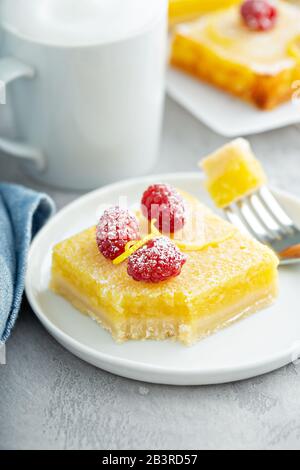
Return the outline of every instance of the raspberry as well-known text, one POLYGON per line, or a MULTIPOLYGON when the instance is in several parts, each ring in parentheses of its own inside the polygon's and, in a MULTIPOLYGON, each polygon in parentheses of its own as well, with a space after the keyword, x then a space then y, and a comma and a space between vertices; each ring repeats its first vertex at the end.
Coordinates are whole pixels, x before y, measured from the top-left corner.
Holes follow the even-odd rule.
POLYGON ((176 189, 168 185, 162 184, 157 184, 149 187, 143 194, 141 203, 144 216, 148 218, 148 220, 156 219, 157 221, 156 225, 159 230, 164 233, 169 234, 173 233, 181 229, 185 223, 185 208, 183 199, 176 189))
POLYGON ((246 0, 242 5, 241 10, 241 14, 243 19, 245 23, 251 30, 260 31, 267 31, 271 29, 275 24, 277 19, 277 11, 276 7, 266 0, 246 0))
POLYGON ((167 237, 160 237, 151 240, 145 245, 130 256, 128 262, 128 273, 134 280, 147 282, 156 283, 178 276, 181 272, 182 266, 186 263, 186 258, 175 245, 167 237))
POLYGON ((136 240, 140 238, 139 227, 137 220, 130 212, 117 206, 116 207, 112 207, 105 211, 98 223, 96 231, 96 239, 99 250, 106 258, 113 260, 124 253, 126 244, 132 240, 136 240))

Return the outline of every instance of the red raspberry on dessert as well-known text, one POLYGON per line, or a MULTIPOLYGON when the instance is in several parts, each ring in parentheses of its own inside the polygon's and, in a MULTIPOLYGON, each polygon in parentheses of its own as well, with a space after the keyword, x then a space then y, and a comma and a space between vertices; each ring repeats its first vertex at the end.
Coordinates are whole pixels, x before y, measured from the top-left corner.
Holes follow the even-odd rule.
POLYGON ((267 31, 273 28, 276 22, 278 14, 276 6, 270 1, 264 0, 246 0, 241 7, 241 14, 244 21, 248 28, 254 31, 267 31))
POLYGON ((143 215, 150 221, 156 218, 156 227, 162 232, 166 234, 172 234, 181 229, 185 223, 185 207, 183 199, 176 189, 169 185, 163 184, 156 184, 148 187, 148 189, 143 193, 141 204, 143 215))
POLYGON ((104 212, 100 219, 96 229, 96 239, 99 250, 103 255, 105 257, 111 260, 115 259, 123 253, 124 253, 126 244, 130 241, 140 239, 139 225, 137 220, 133 214, 126 210, 117 206, 110 208, 104 212))
POLYGON ((156 283, 168 280, 177 276, 181 273, 181 270, 186 261, 186 256, 166 237, 158 237, 147 242, 147 244, 140 248, 129 257, 127 270, 129 275, 135 280, 152 283, 156 283))

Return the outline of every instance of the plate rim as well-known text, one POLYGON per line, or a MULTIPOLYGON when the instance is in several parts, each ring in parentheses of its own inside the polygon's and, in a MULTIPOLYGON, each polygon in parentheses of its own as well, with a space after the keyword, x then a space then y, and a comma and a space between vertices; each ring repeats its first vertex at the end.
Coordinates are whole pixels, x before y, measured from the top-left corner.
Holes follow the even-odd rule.
MULTIPOLYGON (((169 97, 182 107, 196 119, 214 132, 224 137, 231 138, 235 138, 241 135, 248 136, 256 134, 260 134, 299 124, 300 120, 300 111, 299 114, 299 118, 291 117, 286 116, 284 119, 278 120, 278 122, 271 124, 266 123, 260 127, 257 126, 249 128, 249 125, 245 124, 238 129, 238 132, 233 129, 229 130, 225 129, 219 122, 212 122, 199 114, 194 108, 187 103, 187 99, 182 94, 176 85, 172 84, 172 74, 180 74, 186 79, 190 80, 207 87, 213 92, 222 93, 230 97, 231 95, 217 88, 213 85, 208 83, 202 82, 187 74, 186 74, 180 70, 175 70, 171 67, 169 67, 167 72, 166 87, 166 91, 169 97)), ((247 106, 253 106, 234 96, 231 97, 237 100, 247 106)), ((260 111, 254 107, 254 110, 266 114, 271 111, 260 111)), ((281 106, 285 106, 289 104, 289 102, 279 105, 281 106)), ((278 111, 279 108, 275 108, 273 111, 278 111)), ((292 106, 292 99, 290 103, 292 106)))
MULTIPOLYGON (((147 382, 172 385, 211 385, 238 381, 258 376, 278 369, 292 362, 293 355, 300 352, 300 343, 297 350, 292 346, 276 355, 271 355, 259 361, 251 362, 242 365, 194 370, 174 368, 137 362, 133 360, 120 357, 115 357, 107 353, 94 350, 93 348, 82 343, 63 331, 50 320, 38 303, 35 297, 30 275, 30 261, 41 239, 48 230, 63 218, 64 214, 76 206, 88 203, 89 199, 94 199, 98 193, 102 195, 115 189, 142 183, 152 182, 155 178, 164 181, 180 178, 188 179, 193 178, 203 181, 203 172, 183 172, 163 173, 122 180, 99 188, 77 198, 57 212, 35 237, 29 249, 27 270, 25 280, 25 292, 30 305, 35 315, 50 334, 64 347, 76 356, 97 367, 121 376, 147 382), (98 365, 85 358, 85 355, 102 364, 98 365)), ((278 194, 290 201, 300 205, 300 199, 282 190, 274 188, 278 194)))

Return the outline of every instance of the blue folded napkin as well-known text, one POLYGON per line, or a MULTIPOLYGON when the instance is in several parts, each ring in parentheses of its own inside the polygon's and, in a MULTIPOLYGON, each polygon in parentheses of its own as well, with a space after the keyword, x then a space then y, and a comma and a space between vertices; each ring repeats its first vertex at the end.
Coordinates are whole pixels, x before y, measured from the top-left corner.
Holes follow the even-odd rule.
POLYGON ((27 260, 28 251, 32 239, 39 230, 54 212, 54 204, 50 198, 44 194, 40 194, 26 188, 16 185, 4 183, 0 183, 0 345, 6 342, 16 321, 23 295, 27 260))

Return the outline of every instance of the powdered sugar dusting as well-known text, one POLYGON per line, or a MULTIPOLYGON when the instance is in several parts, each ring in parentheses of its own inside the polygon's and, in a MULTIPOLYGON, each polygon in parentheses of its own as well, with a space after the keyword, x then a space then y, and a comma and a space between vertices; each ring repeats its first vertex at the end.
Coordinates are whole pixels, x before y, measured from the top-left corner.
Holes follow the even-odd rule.
POLYGON ((128 274, 138 281, 151 282, 155 283, 163 281, 179 275, 183 266, 186 261, 186 257, 180 251, 167 237, 160 237, 149 241, 149 242, 129 257, 128 264, 128 274))
POLYGON ((125 209, 115 206, 106 210, 100 219, 96 229, 96 239, 100 252, 107 258, 112 260, 116 258, 124 252, 126 244, 132 240, 136 240, 140 238, 140 234, 138 222, 135 216, 125 209))
POLYGON ((169 185, 163 184, 156 184, 151 186, 144 192, 141 203, 142 213, 150 220, 156 219, 159 230, 166 234, 174 233, 179 230, 184 226, 186 219, 186 210, 183 198, 177 191, 176 189, 169 185))

